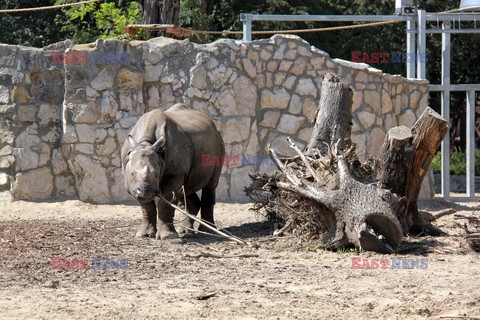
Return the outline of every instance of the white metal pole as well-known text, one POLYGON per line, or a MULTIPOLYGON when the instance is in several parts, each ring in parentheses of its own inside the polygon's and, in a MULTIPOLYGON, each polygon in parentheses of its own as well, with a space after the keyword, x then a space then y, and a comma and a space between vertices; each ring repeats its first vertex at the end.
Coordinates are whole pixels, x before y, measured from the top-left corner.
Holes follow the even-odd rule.
POLYGON ((417 10, 418 18, 418 39, 417 54, 415 58, 417 61, 417 78, 422 79, 426 79, 426 63, 425 59, 418 59, 426 54, 426 10, 417 10))
POLYGON ((466 186, 467 196, 471 198, 475 196, 475 130, 475 91, 467 91, 466 116, 466 182, 466 186))
MULTIPOLYGON (((448 199, 450 191, 450 132, 448 132, 443 141, 441 147, 442 152, 441 155, 441 160, 442 164, 441 169, 442 181, 441 188, 443 197, 448 199)), ((450 33, 442 33, 442 64, 441 68, 442 72, 442 85, 450 85, 450 33)), ((441 96, 441 110, 442 116, 450 126, 450 89, 445 88, 441 96)), ((445 22, 442 27, 445 30, 450 29, 450 22, 445 22)))
MULTIPOLYGON (((407 33, 407 56, 412 57, 416 52, 416 43, 415 45, 416 38, 415 34, 413 31, 415 28, 415 21, 407 21, 407 25, 406 29, 407 33)), ((407 60, 407 78, 411 79, 415 78, 415 74, 416 66, 415 59, 409 59, 411 60, 407 60)))

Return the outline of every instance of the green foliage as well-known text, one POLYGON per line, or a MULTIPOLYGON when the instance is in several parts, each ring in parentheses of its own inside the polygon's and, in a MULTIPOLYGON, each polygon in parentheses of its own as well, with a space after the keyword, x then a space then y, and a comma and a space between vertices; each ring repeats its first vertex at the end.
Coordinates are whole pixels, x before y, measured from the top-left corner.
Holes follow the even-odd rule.
POLYGON ((337 249, 337 253, 345 254, 346 253, 355 253, 356 251, 357 250, 353 247, 342 247, 337 249))
MULTIPOLYGON (((450 154, 450 175, 466 175, 466 153, 458 149, 450 154)), ((431 166, 433 173, 437 174, 441 173, 441 153, 437 152, 432 161, 431 166)), ((475 175, 480 177, 480 150, 475 150, 475 175)))
MULTIPOLYGON (((124 28, 129 24, 140 23, 140 15, 136 1, 123 1, 124 5, 120 7, 114 1, 99 3, 90 3, 83 5, 71 7, 64 10, 66 16, 68 20, 63 25, 62 30, 70 35, 73 43, 83 43, 92 42, 99 38, 106 39, 116 38, 124 36, 124 28)), ((56 3, 65 3, 65 0, 60 0, 56 3)))
MULTIPOLYGON (((46 11, 39 11, 19 13, 4 13, 0 14, 0 29, 3 30, 0 34, 0 43, 26 45, 24 46, 42 47, 63 40, 68 37, 58 29, 60 28, 54 23, 56 16, 62 16, 61 10, 48 10, 46 11)), ((0 1, 0 9, 14 9, 36 7, 49 6, 53 5, 55 0, 8 0, 4 1, 0 1)), ((62 19, 66 20, 64 14, 62 19)))

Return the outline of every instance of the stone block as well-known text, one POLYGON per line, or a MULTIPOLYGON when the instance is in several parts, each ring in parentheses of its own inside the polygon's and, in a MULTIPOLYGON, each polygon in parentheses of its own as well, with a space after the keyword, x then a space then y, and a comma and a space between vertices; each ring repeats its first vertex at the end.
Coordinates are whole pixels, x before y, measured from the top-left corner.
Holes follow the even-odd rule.
POLYGON ((53 196, 53 187, 54 189, 53 180, 53 176, 49 168, 45 167, 31 170, 24 172, 17 173, 15 177, 15 181, 13 184, 12 189, 15 199, 30 200, 36 200, 47 199, 53 196))
POLYGON ((298 130, 304 123, 306 119, 302 116, 296 116, 288 114, 283 114, 280 119, 279 123, 277 126, 277 131, 284 133, 291 134, 295 134, 298 130))
POLYGON ((273 91, 266 89, 262 90, 261 94, 260 107, 262 109, 270 108, 279 109, 287 109, 290 99, 290 95, 285 88, 281 87, 276 87, 273 91))

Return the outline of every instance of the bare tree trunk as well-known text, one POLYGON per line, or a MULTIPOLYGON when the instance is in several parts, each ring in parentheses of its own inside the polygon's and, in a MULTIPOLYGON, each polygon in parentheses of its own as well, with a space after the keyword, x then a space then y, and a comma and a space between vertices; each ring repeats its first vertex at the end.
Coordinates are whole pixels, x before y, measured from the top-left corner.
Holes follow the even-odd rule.
MULTIPOLYGON (((170 24, 177 25, 179 17, 180 9, 180 0, 137 0, 138 6, 142 16, 142 24, 170 24)), ((164 36, 164 31, 151 31, 150 35, 151 37, 160 36, 164 36)))
POLYGON ((306 148, 306 154, 309 155, 315 153, 317 149, 323 156, 328 152, 328 148, 332 142, 337 141, 341 138, 339 149, 345 149, 351 143, 343 140, 346 138, 350 139, 352 120, 351 108, 352 102, 352 90, 343 85, 340 79, 331 74, 327 74, 322 82, 321 91, 321 96, 319 105, 315 119, 314 128, 309 143, 306 148))

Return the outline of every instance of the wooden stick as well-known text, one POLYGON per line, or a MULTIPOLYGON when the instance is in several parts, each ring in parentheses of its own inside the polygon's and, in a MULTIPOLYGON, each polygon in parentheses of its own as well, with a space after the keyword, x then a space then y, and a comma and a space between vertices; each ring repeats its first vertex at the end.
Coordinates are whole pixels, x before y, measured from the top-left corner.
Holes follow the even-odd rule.
POLYGON ((226 234, 203 220, 191 214, 177 206, 163 197, 163 195, 159 194, 158 193, 159 198, 169 205, 173 208, 179 211, 191 219, 192 219, 211 230, 216 233, 229 240, 234 241, 240 244, 247 245, 247 242, 246 242, 239 238, 235 236, 226 234))
POLYGON ((268 149, 271 157, 273 156, 277 164, 277 166, 285 175, 290 182, 296 186, 298 186, 302 185, 302 183, 300 179, 280 161, 275 151, 269 146, 268 149))
POLYGON ((290 137, 287 137, 287 141, 290 143, 289 147, 296 151, 296 152, 300 157, 311 174, 316 182, 318 183, 322 183, 321 182, 317 176, 316 172, 314 170, 310 164, 305 156, 299 148, 298 148, 290 137))
POLYGON ((448 208, 436 212, 432 212, 424 210, 419 210, 419 211, 423 216, 423 218, 431 222, 432 221, 434 221, 444 216, 452 214, 458 212, 454 209, 452 208, 448 208))

